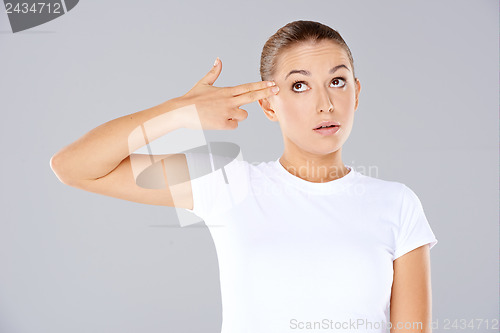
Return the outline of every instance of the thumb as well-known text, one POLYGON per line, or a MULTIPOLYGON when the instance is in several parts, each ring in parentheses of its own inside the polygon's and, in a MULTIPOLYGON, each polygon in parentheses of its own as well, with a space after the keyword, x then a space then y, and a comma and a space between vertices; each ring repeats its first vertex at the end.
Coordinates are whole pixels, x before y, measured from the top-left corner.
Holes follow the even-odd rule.
POLYGON ((217 79, 221 72, 222 68, 222 64, 218 56, 213 66, 211 69, 199 82, 204 84, 213 85, 214 83, 217 79))

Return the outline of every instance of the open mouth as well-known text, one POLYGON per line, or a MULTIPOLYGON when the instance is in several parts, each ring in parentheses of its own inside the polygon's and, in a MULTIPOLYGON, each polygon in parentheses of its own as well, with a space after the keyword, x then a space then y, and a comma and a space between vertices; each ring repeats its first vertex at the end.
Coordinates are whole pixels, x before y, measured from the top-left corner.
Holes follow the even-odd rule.
POLYGON ((326 128, 339 127, 339 125, 331 125, 327 126, 322 126, 314 129, 316 130, 326 128))

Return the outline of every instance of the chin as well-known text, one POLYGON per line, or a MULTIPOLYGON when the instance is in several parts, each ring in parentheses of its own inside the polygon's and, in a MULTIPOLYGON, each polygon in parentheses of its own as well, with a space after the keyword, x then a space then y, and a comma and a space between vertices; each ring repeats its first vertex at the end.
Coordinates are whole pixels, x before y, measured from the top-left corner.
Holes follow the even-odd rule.
POLYGON ((342 146, 337 143, 336 144, 332 144, 328 145, 329 144, 316 145, 308 150, 310 153, 321 156, 331 154, 336 152, 342 148, 342 146))

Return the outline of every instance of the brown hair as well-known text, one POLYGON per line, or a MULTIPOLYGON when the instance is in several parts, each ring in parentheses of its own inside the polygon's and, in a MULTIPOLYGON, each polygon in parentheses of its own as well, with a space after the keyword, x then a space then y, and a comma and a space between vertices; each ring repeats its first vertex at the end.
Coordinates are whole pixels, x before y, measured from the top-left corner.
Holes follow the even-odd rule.
POLYGON ((354 70, 354 63, 352 55, 349 48, 344 40, 337 31, 321 23, 313 21, 298 20, 298 21, 291 22, 282 27, 273 35, 268 39, 264 46, 261 55, 260 72, 262 81, 272 80, 271 79, 275 73, 278 58, 284 51, 301 42, 311 42, 315 43, 324 40, 330 40, 336 43, 344 49, 349 59, 353 72, 353 77, 355 77, 354 70))

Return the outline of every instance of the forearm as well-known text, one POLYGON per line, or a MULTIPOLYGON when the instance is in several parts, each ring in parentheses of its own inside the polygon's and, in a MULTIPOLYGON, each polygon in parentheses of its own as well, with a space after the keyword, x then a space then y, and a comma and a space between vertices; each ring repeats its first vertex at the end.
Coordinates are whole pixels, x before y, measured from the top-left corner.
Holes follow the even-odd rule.
POLYGON ((96 179, 109 173, 125 158, 146 144, 176 129, 183 127, 186 110, 190 107, 180 98, 174 98, 154 107, 111 120, 93 129, 74 142, 64 147, 51 158, 50 163, 53 170, 60 179, 71 180, 96 179))

